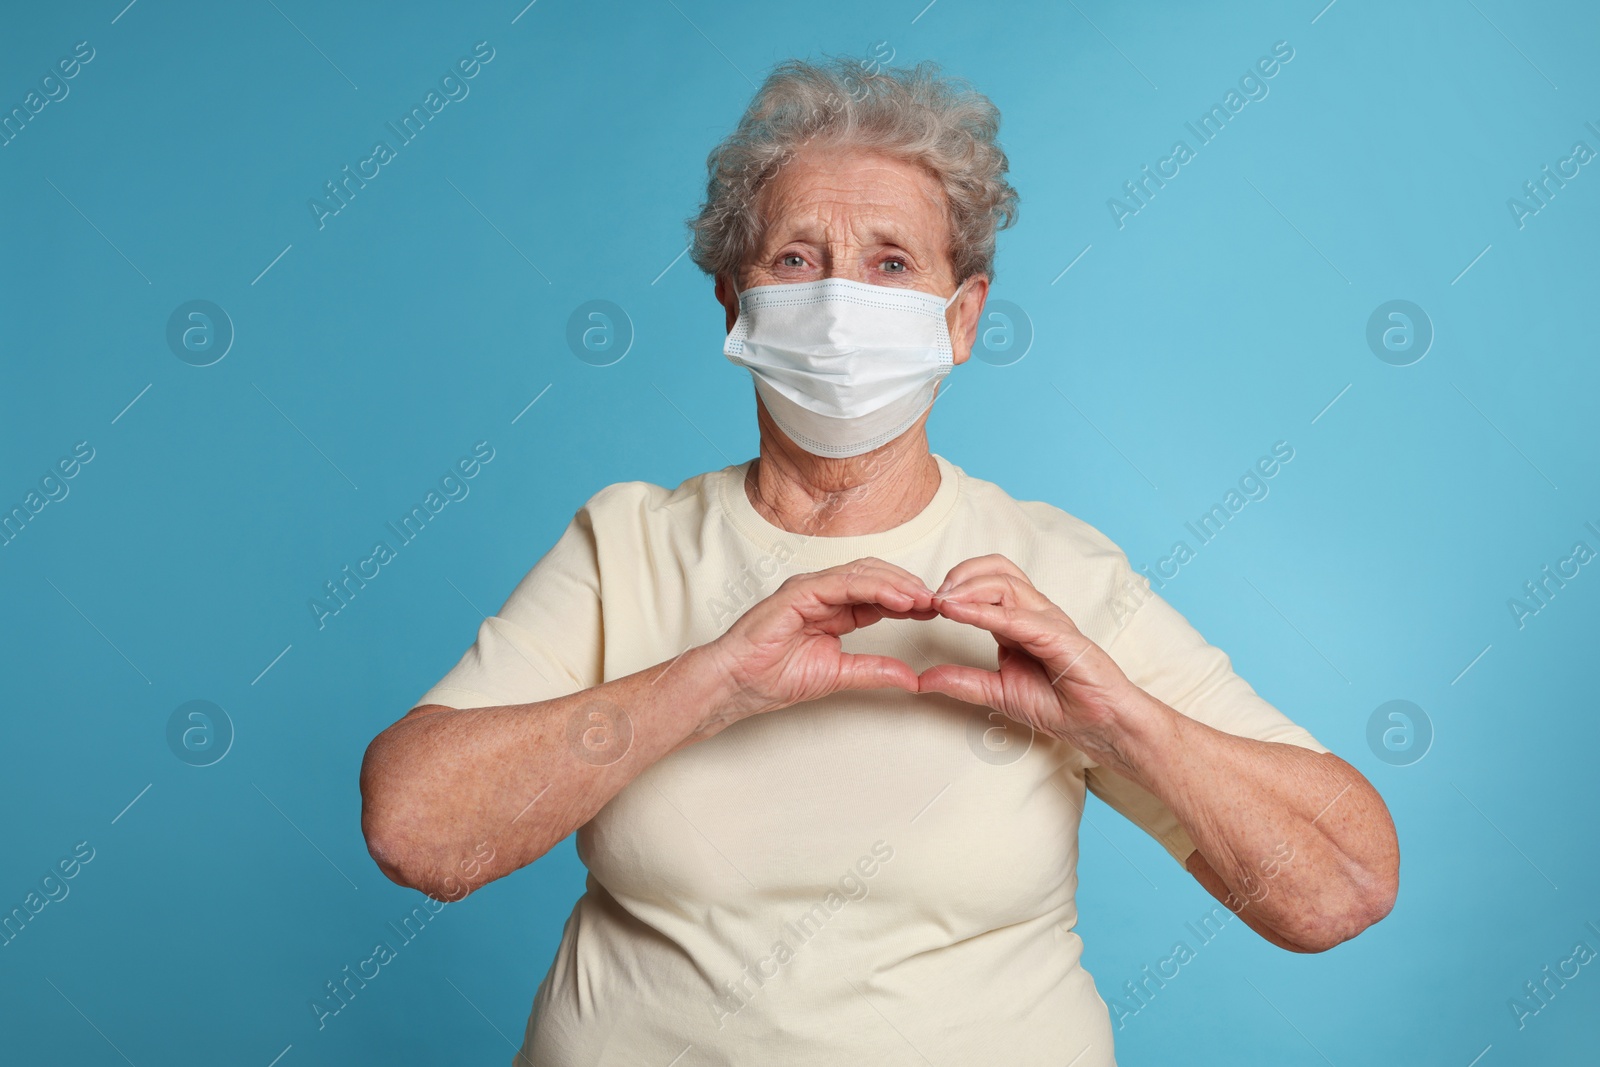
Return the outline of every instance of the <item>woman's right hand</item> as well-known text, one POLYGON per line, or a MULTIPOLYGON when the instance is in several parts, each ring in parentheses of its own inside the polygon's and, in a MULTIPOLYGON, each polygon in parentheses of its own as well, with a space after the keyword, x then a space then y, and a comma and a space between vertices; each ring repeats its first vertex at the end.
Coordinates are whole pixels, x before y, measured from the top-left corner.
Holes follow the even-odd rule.
POLYGON ((932 619, 938 614, 932 607, 933 591, 918 577, 903 568, 872 556, 849 563, 788 578, 770 595, 749 608, 722 636, 705 646, 713 663, 726 673, 728 698, 708 710, 698 735, 707 738, 735 721, 848 689, 897 688, 918 692, 918 673, 896 657, 843 653, 839 636, 886 618, 932 619))

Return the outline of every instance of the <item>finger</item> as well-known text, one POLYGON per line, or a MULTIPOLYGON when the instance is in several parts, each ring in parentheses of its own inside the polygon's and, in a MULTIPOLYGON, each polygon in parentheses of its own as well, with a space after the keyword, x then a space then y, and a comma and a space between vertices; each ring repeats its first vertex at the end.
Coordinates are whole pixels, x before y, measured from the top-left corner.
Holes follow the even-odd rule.
POLYGON ((1115 664, 1098 645, 1080 632, 1063 616, 1024 612, 1002 606, 940 601, 942 613, 953 619, 989 630, 1000 645, 1014 648, 1036 660, 1046 685, 1053 688, 1075 665, 1084 664, 1076 678, 1101 678, 1108 665, 1114 675, 1117 671, 1115 664))
POLYGON ((936 592, 946 592, 957 583, 979 574, 1003 573, 1027 581, 1026 575, 1015 563, 1003 555, 996 553, 967 559, 957 564, 949 571, 936 592))
POLYGON ((940 664, 924 671, 918 676, 919 692, 937 692, 970 703, 1002 710, 1003 688, 999 673, 973 667, 953 664, 940 664))
POLYGON ((1043 614, 1010 606, 954 600, 941 599, 935 602, 941 614, 955 621, 977 626, 990 632, 1002 643, 1009 643, 1048 664, 1059 656, 1066 641, 1063 633, 1043 614))
POLYGON ((909 619, 925 621, 940 617, 938 610, 934 607, 897 610, 878 604, 860 604, 850 606, 855 611, 858 625, 864 626, 882 619, 909 619))
POLYGON ((874 606, 881 618, 910 619, 925 621, 940 617, 940 614, 936 608, 916 609, 901 611, 892 610, 878 606, 874 606))
POLYGON ((933 609, 932 592, 927 592, 920 582, 909 584, 898 575, 887 575, 874 572, 848 573, 843 578, 845 587, 856 603, 866 604, 880 609, 884 616, 901 617, 906 613, 933 609), (892 591, 890 595, 882 595, 881 588, 892 591), (870 578, 864 578, 864 574, 870 574, 870 578))
POLYGON ((913 692, 918 692, 918 675, 908 664, 894 657, 864 654, 842 654, 839 659, 839 689, 899 688, 913 692))
POLYGON ((932 607, 932 595, 915 576, 888 575, 874 568, 856 572, 844 571, 824 571, 805 576, 797 581, 794 590, 804 604, 805 600, 825 609, 857 604, 876 604, 889 609, 903 611, 932 607))
POLYGON ((874 624, 884 618, 889 609, 873 604, 852 604, 835 609, 837 613, 836 617, 823 625, 822 629, 837 636, 874 624))
POLYGON ((872 557, 866 557, 833 569, 843 574, 846 587, 853 588, 857 582, 869 577, 889 582, 894 587, 915 597, 919 605, 931 604, 932 591, 920 577, 903 568, 872 557))
POLYGON ((972 576, 956 583, 942 594, 935 592, 935 600, 946 598, 994 604, 1006 604, 1030 610, 1045 610, 1054 607, 1053 603, 1026 580, 1006 573, 991 573, 972 576))
POLYGON ((874 604, 825 605, 813 612, 800 611, 807 627, 835 637, 839 637, 877 622, 885 616, 886 609, 874 604))
POLYGON ((831 607, 821 616, 808 618, 808 624, 823 632, 836 637, 873 624, 883 618, 927 620, 939 617, 938 611, 932 608, 901 611, 888 608, 878 604, 850 604, 831 607))

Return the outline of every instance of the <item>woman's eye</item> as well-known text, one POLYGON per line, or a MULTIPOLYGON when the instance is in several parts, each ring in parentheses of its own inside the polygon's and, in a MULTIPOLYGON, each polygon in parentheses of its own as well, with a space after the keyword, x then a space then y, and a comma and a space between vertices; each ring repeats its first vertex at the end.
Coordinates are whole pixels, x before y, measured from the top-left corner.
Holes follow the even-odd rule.
POLYGON ((787 267, 798 268, 805 266, 803 257, 797 254, 790 254, 782 257, 782 264, 787 267))
POLYGON ((905 271, 906 267, 905 262, 899 259, 891 259, 885 261, 883 265, 886 271, 893 273, 900 273, 905 271))

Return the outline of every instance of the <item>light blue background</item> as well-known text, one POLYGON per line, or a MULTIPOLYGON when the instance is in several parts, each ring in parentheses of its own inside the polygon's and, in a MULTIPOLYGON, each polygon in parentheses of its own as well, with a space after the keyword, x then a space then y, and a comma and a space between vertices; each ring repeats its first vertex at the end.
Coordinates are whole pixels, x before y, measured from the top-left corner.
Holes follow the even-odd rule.
MULTIPOLYGON (((437 4, 111 3, 9 6, 0 43, 0 107, 9 112, 80 39, 96 56, 0 155, 3 508, 10 509, 81 439, 96 456, 0 555, 6 618, 2 906, 10 910, 82 839, 96 856, 0 955, 5 1060, 83 1064, 507 1063, 583 877, 570 844, 446 910, 321 1032, 307 1003, 421 899, 377 871, 360 837, 357 773, 364 746, 446 670, 588 495, 616 480, 678 481, 755 454, 750 379, 721 359, 722 313, 683 250, 710 150, 778 59, 892 48, 896 65, 931 57, 997 102, 1022 214, 1001 240, 994 296, 1022 307, 1036 336, 1022 361, 958 367, 931 424, 932 446, 973 474, 1079 515, 1150 564, 1279 439, 1295 458, 1163 591, 1259 691, 1371 777, 1394 811, 1404 854, 1399 904, 1383 923, 1325 955, 1291 955, 1234 924, 1117 1034, 1121 1063, 1545 1064, 1594 1058, 1600 966, 1588 966, 1520 1031, 1507 1000, 1584 940, 1599 950, 1594 667, 1600 567, 1588 566, 1520 630, 1506 602, 1581 539, 1600 549, 1593 318, 1600 165, 1589 164, 1520 229, 1506 202, 1580 140, 1600 150, 1599 15, 1580 2, 1119 3, 718 5, 699 0, 437 4), (322 631, 306 603, 480 439, 496 459, 322 631), (319 229, 306 203, 482 40, 495 58, 345 209, 319 229), (1105 204, 1282 39, 1295 58, 1121 230, 1105 204), (1427 357, 1405 368, 1379 361, 1364 341, 1368 315, 1391 298, 1419 303, 1437 332, 1427 357), (167 348, 168 315, 193 298, 220 304, 238 332, 226 359, 197 369, 167 348), (224 707, 237 733, 225 759, 196 769, 167 748, 168 716, 194 698, 224 707), (625 359, 598 368, 568 350, 567 317, 591 298, 616 302, 637 334, 625 359), (1391 698, 1417 702, 1437 733, 1424 759, 1392 767, 1367 747, 1367 718, 1391 698)), ((1109 1000, 1214 902, 1137 829, 1097 804, 1082 837, 1083 960, 1109 1000)))

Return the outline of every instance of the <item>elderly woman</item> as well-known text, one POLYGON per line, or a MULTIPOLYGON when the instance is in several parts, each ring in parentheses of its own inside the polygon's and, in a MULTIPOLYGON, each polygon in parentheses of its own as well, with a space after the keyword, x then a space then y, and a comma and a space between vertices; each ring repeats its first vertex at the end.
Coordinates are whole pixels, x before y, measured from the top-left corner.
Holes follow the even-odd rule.
POLYGON ((967 360, 993 273, 995 233, 1015 218, 994 106, 927 64, 911 71, 789 61, 767 78, 732 135, 709 156, 708 200, 694 222, 694 254, 727 314, 726 358, 753 375, 760 457, 689 478, 672 489, 634 480, 595 492, 446 676, 369 746, 362 772, 363 827, 373 858, 392 880, 449 902, 533 862, 572 832, 589 875, 531 1011, 520 1061, 536 1064, 1042 1064, 1113 1065, 1111 1014, 1081 963, 1075 900, 1078 820, 1090 791, 1147 831, 1212 894, 1272 944, 1313 953, 1347 940, 1389 912, 1397 891, 1398 847, 1386 806, 1365 778, 1255 692, 1095 527, 1048 503, 1017 500, 930 450, 924 429, 940 379, 967 360))

